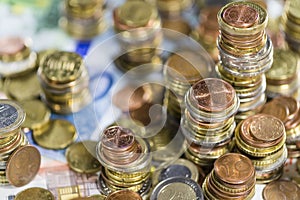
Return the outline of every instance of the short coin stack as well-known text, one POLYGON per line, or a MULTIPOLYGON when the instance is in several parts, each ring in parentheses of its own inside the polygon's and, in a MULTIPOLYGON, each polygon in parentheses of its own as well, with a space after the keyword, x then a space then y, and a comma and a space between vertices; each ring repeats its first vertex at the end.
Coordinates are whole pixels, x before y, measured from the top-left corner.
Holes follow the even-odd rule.
POLYGON ((231 151, 233 146, 232 138, 236 124, 234 120, 234 115, 237 111, 239 104, 238 98, 232 86, 223 80, 214 78, 207 78, 196 83, 187 91, 185 98, 186 108, 181 120, 181 129, 187 141, 190 145, 186 151, 185 155, 188 159, 201 166, 207 169, 210 169, 217 158, 226 153, 231 151))
POLYGON ((277 179, 282 175, 285 162, 287 158, 288 153, 285 144, 286 137, 285 133, 285 129, 284 125, 281 120, 271 115, 263 114, 258 114, 251 116, 239 123, 237 127, 235 135, 237 151, 251 158, 253 164, 256 170, 256 181, 260 183, 265 183, 270 182, 277 179))
POLYGON ((64 7, 63 18, 62 16, 59 22, 61 27, 69 34, 73 37, 77 39, 84 40, 88 40, 96 36, 104 30, 106 26, 104 22, 103 1, 101 0, 87 0, 83 1, 79 0, 65 0, 64 7))
POLYGON ((60 51, 56 51, 47 55, 40 64, 38 71, 38 77, 43 90, 43 94, 41 94, 42 99, 49 107, 53 111, 60 114, 67 114, 81 110, 85 106, 91 101, 91 97, 89 89, 89 78, 87 70, 84 65, 83 60, 81 56, 75 53, 71 52, 60 51))
POLYGON ((252 199, 255 193, 255 182, 256 184, 255 175, 255 171, 254 167, 249 158, 243 155, 235 153, 228 153, 218 158, 214 164, 214 168, 211 172, 206 178, 202 186, 206 199, 244 199, 248 200, 252 199))
POLYGON ((266 35, 265 30, 268 20, 268 16, 266 10, 257 4, 242 1, 238 2, 229 3, 220 10, 217 17, 220 28, 220 34, 217 41, 217 44, 219 51, 220 62, 216 65, 216 70, 219 77, 233 85, 241 102, 236 118, 237 121, 244 119, 258 112, 260 106, 266 102, 266 97, 265 93, 266 87, 266 81, 264 73, 266 71, 271 67, 273 60, 273 48, 272 43, 268 36, 266 35))
POLYGON ((299 0, 290 0, 285 3, 285 7, 284 12, 281 19, 282 20, 281 24, 283 31, 285 35, 285 39, 290 49, 291 49, 297 52, 300 52, 300 16, 299 12, 300 2, 299 0))
POLYGON ((297 78, 299 63, 299 56, 295 53, 289 50, 278 49, 274 51, 274 61, 271 68, 266 72, 266 80, 267 84, 266 93, 269 98, 273 98, 279 95, 283 95, 290 96, 294 95, 297 91, 298 85, 298 78, 297 78))
POLYGON ((135 136, 131 130, 123 128, 119 126, 112 126, 104 130, 101 139, 96 148, 97 157, 103 167, 99 176, 99 182, 100 192, 105 195, 107 195, 115 191, 126 189, 132 190, 140 194, 144 198, 148 198, 151 186, 150 166, 151 162, 150 148, 146 141, 140 138, 135 136))
MULTIPOLYGON (((160 52, 157 48, 160 46, 162 38, 161 27, 161 21, 157 11, 155 7, 150 4, 146 2, 134 0, 132 1, 128 1, 119 7, 115 9, 113 13, 114 17, 114 26, 115 30, 118 34, 118 38, 121 46, 121 55, 115 62, 116 66, 123 71, 126 72, 137 67, 142 65, 148 70, 146 71, 151 71, 161 67, 161 59, 159 56, 160 52), (145 64, 150 64, 148 65, 144 65, 145 64)), ((143 69, 143 74, 145 72, 143 69)))

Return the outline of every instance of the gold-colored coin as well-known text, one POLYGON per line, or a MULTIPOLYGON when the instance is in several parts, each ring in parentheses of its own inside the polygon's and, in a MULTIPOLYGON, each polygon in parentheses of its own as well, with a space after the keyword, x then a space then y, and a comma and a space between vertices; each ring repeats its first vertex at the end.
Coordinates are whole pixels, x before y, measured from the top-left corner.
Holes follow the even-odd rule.
POLYGON ((33 137, 37 144, 45 148, 50 149, 63 149, 65 148, 75 141, 77 137, 77 132, 75 127, 73 124, 66 120, 57 119, 55 120, 50 120, 49 124, 49 128, 44 132, 40 133, 36 132, 33 132, 33 137))
POLYGON ((49 109, 44 103, 39 100, 27 100, 29 101, 24 101, 20 102, 20 103, 26 114, 26 118, 23 124, 22 123, 22 127, 31 129, 32 130, 38 130, 44 127, 48 123, 50 119, 51 113, 49 109))
POLYGON ((100 195, 94 195, 86 197, 84 197, 72 198, 72 200, 105 200, 106 198, 106 196, 104 195, 98 194, 100 195))
POLYGON ((91 141, 83 141, 81 142, 75 143, 71 145, 67 148, 66 155, 66 157, 69 167, 73 170, 80 173, 95 173, 101 170, 101 165, 99 162, 96 157, 96 146, 97 142, 91 141))
POLYGON ((31 188, 29 188, 20 192, 16 195, 15 200, 55 200, 55 198, 52 193, 48 190, 43 188, 35 187, 31 188))

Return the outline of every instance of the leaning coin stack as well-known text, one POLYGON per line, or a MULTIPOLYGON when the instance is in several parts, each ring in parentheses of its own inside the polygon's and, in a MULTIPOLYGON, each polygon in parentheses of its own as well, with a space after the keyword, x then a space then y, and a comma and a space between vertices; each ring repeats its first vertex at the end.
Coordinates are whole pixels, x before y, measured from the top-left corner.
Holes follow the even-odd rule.
POLYGON ((43 92, 41 95, 42 100, 55 112, 61 114, 66 114, 79 111, 91 101, 91 97, 88 86, 89 84, 89 78, 87 70, 84 65, 83 60, 81 56, 72 52, 56 51, 52 53, 47 55, 40 64, 38 71, 38 76, 43 92))
POLYGON ((60 26, 69 34, 73 37, 77 39, 84 40, 88 40, 96 36, 104 30, 106 26, 104 22, 103 4, 103 0, 87 0, 83 1, 79 0, 65 0, 64 6, 63 17, 59 21, 60 26))
POLYGON ((254 167, 249 158, 243 155, 235 153, 228 153, 218 158, 214 164, 214 168, 206 178, 202 186, 205 198, 208 199, 244 199, 248 200, 252 199, 255 193, 255 186, 256 182, 255 177, 255 171, 254 167))
POLYGON ((296 95, 297 90, 298 86, 298 82, 299 82, 297 77, 299 64, 299 56, 295 53, 289 50, 278 49, 274 51, 274 61, 271 68, 266 73, 266 80, 267 84, 266 93, 269 98, 273 98, 279 95, 283 95, 290 96, 296 95))
POLYGON ((236 125, 234 120, 234 116, 237 111, 239 104, 238 98, 232 86, 223 80, 214 78, 207 78, 198 82, 191 87, 186 94, 185 99, 186 108, 181 120, 181 129, 188 143, 190 144, 185 154, 186 157, 190 160, 204 168, 210 169, 217 158, 226 153, 231 151, 233 147, 233 143, 232 138, 236 125))
POLYGON ((115 30, 118 34, 118 40, 121 46, 121 56, 116 59, 115 63, 118 68, 123 71, 126 72, 139 66, 143 65, 147 71, 152 71, 160 67, 161 62, 161 58, 159 56, 160 52, 157 48, 159 47, 162 40, 161 25, 161 21, 157 11, 155 7, 150 4, 146 2, 134 0, 132 1, 128 1, 113 11, 114 21, 114 26, 115 30), (150 64, 149 66, 143 64, 150 64))
POLYGON ((113 126, 104 130, 100 141, 97 145, 96 150, 97 158, 103 167, 99 176, 99 182, 100 192, 105 195, 107 195, 115 191, 126 189, 132 190, 140 194, 145 200, 149 195, 152 181, 151 180, 150 170, 151 162, 150 148, 147 142, 141 138, 135 136, 131 130, 117 126, 113 126))
POLYGON ((300 13, 299 15, 300 1, 298 0, 290 0, 285 3, 284 13, 282 15, 281 20, 281 29, 282 29, 284 33, 285 39, 290 49, 297 52, 300 52, 300 13))
POLYGON ((30 42, 18 37, 7 37, 3 38, 0 38, 0 76, 5 77, 15 77, 26 73, 27 72, 32 71, 36 66, 37 54, 30 49, 29 43, 30 42))
POLYGON ((267 183, 277 179, 281 176, 283 172, 283 168, 288 155, 287 149, 285 145, 286 137, 285 128, 283 122, 279 119, 271 115, 263 114, 257 114, 247 118, 247 119, 240 122, 236 129, 235 134, 237 151, 242 153, 250 158, 256 170, 256 181, 259 183, 267 183))
POLYGON ((219 77, 233 85, 241 102, 236 118, 237 121, 244 119, 258 112, 260 106, 266 102, 266 97, 265 93, 266 87, 266 81, 264 73, 266 71, 271 67, 273 60, 273 49, 272 42, 266 34, 265 30, 268 20, 268 15, 265 9, 255 3, 240 1, 242 2, 237 2, 229 3, 220 10, 217 17, 220 28, 220 34, 217 41, 217 46, 219 50, 219 54, 220 62, 216 65, 216 70, 219 77))

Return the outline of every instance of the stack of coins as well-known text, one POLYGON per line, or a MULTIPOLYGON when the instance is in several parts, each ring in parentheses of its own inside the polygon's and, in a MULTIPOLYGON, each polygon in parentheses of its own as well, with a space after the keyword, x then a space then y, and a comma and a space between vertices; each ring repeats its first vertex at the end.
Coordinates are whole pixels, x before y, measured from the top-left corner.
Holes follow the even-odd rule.
POLYGON ((57 113, 62 114, 67 114, 81 110, 85 106, 91 101, 91 97, 90 92, 88 87, 89 83, 89 78, 87 70, 84 65, 83 60, 81 56, 72 52, 56 51, 47 55, 40 64, 38 71, 38 76, 43 92, 41 95, 42 100, 48 105, 51 110, 57 113))
POLYGON ((131 190, 119 190, 121 191, 116 191, 108 195, 105 199, 108 200, 125 199, 126 199, 143 200, 141 196, 137 193, 131 190))
POLYGON ((278 49, 274 51, 274 61, 271 68, 266 73, 266 80, 267 84, 266 93, 269 98, 273 98, 279 95, 284 95, 289 96, 296 95, 297 90, 298 86, 298 78, 297 78, 299 63, 299 56, 295 53, 289 50, 278 49))
POLYGON ((103 4, 103 0, 87 0, 83 1, 77 0, 65 0, 63 13, 63 17, 59 21, 60 26, 69 34, 73 37, 77 39, 84 40, 88 40, 96 36, 104 30, 106 26, 104 22, 103 4))
POLYGON ((31 146, 28 146, 28 141, 24 133, 21 129, 21 126, 25 118, 25 113, 22 109, 20 105, 13 101, 9 100, 0 100, 0 166, 0 185, 4 185, 11 184, 18 187, 25 185, 31 181, 37 173, 39 169, 40 165, 40 155, 37 149, 31 146), (20 163, 23 163, 22 167, 19 166, 20 163))
POLYGON ((266 101, 266 97, 265 93, 266 87, 266 81, 264 73, 266 71, 271 67, 273 60, 273 48, 272 43, 265 31, 268 19, 268 15, 265 9, 258 5, 250 2, 245 2, 237 2, 229 3, 220 10, 217 17, 220 28, 220 34, 217 41, 217 45, 219 52, 220 62, 216 65, 216 70, 219 77, 233 85, 241 102, 236 118, 237 121, 244 119, 258 112, 261 105, 263 105, 266 101))
POLYGON ((234 114, 236 113, 239 106, 239 100, 232 86, 223 80, 215 78, 207 78, 198 82, 191 87, 186 94, 185 99, 186 108, 181 121, 181 130, 190 145, 184 155, 190 160, 204 168, 210 169, 217 158, 226 153, 231 151, 233 147, 232 137, 236 126, 234 119, 234 114))
POLYGON ((185 94, 192 85, 200 80, 209 76, 209 69, 211 64, 207 58, 200 54, 190 51, 179 51, 169 57, 164 65, 163 73, 167 88, 165 95, 165 101, 164 103, 167 108, 168 114, 169 114, 179 120, 185 108, 184 99, 185 94))
POLYGON ((285 162, 287 158, 288 154, 285 144, 286 138, 285 128, 283 122, 279 119, 271 115, 263 114, 256 114, 239 123, 236 130, 235 134, 237 151, 251 158, 253 164, 256 170, 256 181, 259 183, 265 183, 270 182, 277 179, 282 175, 285 162))
POLYGON ((113 11, 114 19, 114 27, 116 32, 119 33, 118 38, 121 46, 121 50, 122 55, 115 61, 116 66, 122 71, 126 72, 139 66, 146 64, 151 64, 145 67, 150 71, 160 68, 161 60, 159 56, 160 52, 157 48, 159 47, 162 40, 161 25, 161 20, 155 7, 148 3, 142 1, 134 0, 132 1, 128 1, 113 11))
POLYGON ((285 3, 284 13, 282 15, 281 20, 281 29, 282 29, 284 33, 285 39, 290 49, 294 50, 292 51, 300 52, 300 17, 299 13, 300 1, 296 0, 290 0, 285 3))
POLYGON ((131 130, 117 126, 113 126, 104 130, 101 139, 96 148, 97 157, 103 167, 99 176, 99 185, 101 194, 107 195, 115 191, 126 189, 132 190, 140 194, 145 200, 149 195, 151 184, 151 180, 150 171, 151 161, 150 148, 147 142, 140 138, 135 136, 131 130))
POLYGON ((255 171, 254 167, 249 158, 240 154, 234 153, 229 153, 220 157, 214 164, 214 168, 211 172, 206 178, 202 186, 205 198, 208 199, 245 199, 249 200, 252 199, 255 193, 255 182, 256 184, 255 175, 255 171))
POLYGON ((0 41, 0 76, 7 77, 13 77, 21 75, 26 73, 27 72, 31 71, 36 68, 36 66, 37 54, 30 49, 29 43, 30 42, 18 37, 7 37, 5 38, 1 38, 0 41))

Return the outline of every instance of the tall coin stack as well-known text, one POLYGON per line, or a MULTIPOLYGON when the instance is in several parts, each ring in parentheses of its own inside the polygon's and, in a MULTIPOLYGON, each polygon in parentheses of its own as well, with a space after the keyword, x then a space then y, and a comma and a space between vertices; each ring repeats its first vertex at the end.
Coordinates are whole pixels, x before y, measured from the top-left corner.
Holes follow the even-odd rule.
POLYGON ((65 0, 64 7, 63 17, 59 21, 60 26, 69 34, 73 37, 80 40, 88 40, 96 36, 100 33, 105 29, 104 17, 103 8, 103 0, 87 0, 83 1, 79 0, 65 0))
POLYGON ((104 130, 102 137, 96 148, 97 157, 103 167, 99 176, 99 182, 100 192, 105 195, 118 190, 129 189, 139 193, 145 200, 149 195, 152 182, 150 174, 151 157, 150 152, 150 148, 147 142, 140 138, 135 136, 131 130, 117 126, 112 126, 104 130))
POLYGON ((161 58, 159 57, 160 51, 157 49, 160 45, 162 40, 161 25, 161 21, 157 11, 155 7, 148 3, 142 1, 134 0, 132 1, 128 1, 119 7, 115 9, 113 13, 114 17, 114 27, 116 32, 119 33, 118 37, 121 47, 121 51, 122 55, 115 61, 116 66, 121 70, 125 72, 135 68, 144 64, 151 64, 150 66, 146 66, 147 70, 151 71, 156 69, 160 66, 161 62, 161 58))
POLYGON ((255 175, 255 171, 254 167, 249 158, 240 154, 234 153, 228 153, 218 158, 214 164, 214 168, 206 178, 202 186, 205 198, 208 199, 244 199, 248 200, 252 199, 255 193, 255 182, 256 184, 255 175))
POLYGON ((256 181, 259 183, 267 183, 277 179, 281 176, 283 172, 283 168, 288 155, 287 149, 285 145, 286 137, 285 128, 283 122, 279 119, 271 115, 263 114, 258 114, 251 116, 239 123, 236 129, 235 135, 236 141, 236 150, 249 157, 251 160, 256 170, 256 181))
POLYGON ((47 55, 40 64, 38 71, 38 77, 44 93, 40 95, 42 99, 54 112, 61 114, 67 114, 81 110, 85 106, 91 101, 91 97, 89 89, 89 78, 88 73, 81 56, 72 52, 56 51, 47 55))
POLYGON ((298 0, 288 0, 290 1, 286 1, 284 11, 281 18, 281 27, 284 33, 285 39, 290 49, 294 50, 292 51, 300 52, 300 14, 299 16, 300 1, 298 0))
POLYGON ((268 15, 265 9, 258 5, 250 2, 237 2, 229 3, 220 10, 217 17, 220 28, 220 34, 217 40, 217 44, 219 51, 220 62, 216 65, 216 70, 219 77, 228 82, 234 87, 240 100, 240 106, 236 118, 237 122, 243 119, 258 112, 260 106, 266 102, 266 97, 265 93, 266 87, 266 81, 264 73, 266 71, 271 67, 273 60, 273 49, 272 42, 266 34, 265 30, 268 20, 268 15))
POLYGON ((237 111, 239 104, 238 98, 232 86, 223 80, 214 78, 207 78, 198 82, 191 87, 186 94, 185 99, 186 108, 181 120, 181 129, 188 143, 190 144, 185 154, 187 158, 205 169, 210 169, 216 159, 222 155, 231 151, 233 147, 232 137, 236 126, 234 119, 234 115, 237 111))

